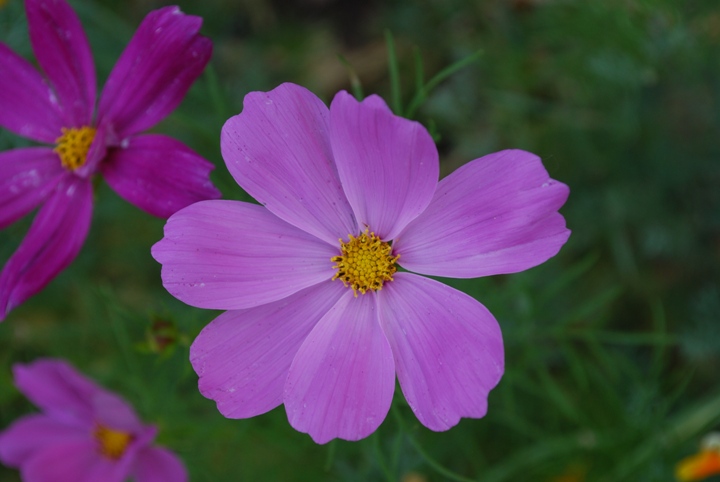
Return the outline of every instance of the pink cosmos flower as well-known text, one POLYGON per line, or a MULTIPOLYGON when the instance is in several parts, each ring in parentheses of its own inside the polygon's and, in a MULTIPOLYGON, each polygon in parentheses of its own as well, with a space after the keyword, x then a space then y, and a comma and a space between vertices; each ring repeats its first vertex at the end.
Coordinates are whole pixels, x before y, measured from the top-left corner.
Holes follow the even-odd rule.
POLYGON ((7 466, 19 469, 23 480, 30 482, 125 482, 130 476, 137 482, 182 482, 187 480, 187 472, 179 458, 167 449, 151 445, 157 431, 156 427, 143 425, 129 404, 117 395, 105 390, 80 374, 69 364, 61 360, 42 359, 26 365, 16 364, 13 368, 15 384, 43 413, 21 417, 0 434, 0 461, 7 466))
POLYGON ((393 115, 381 98, 372 95, 360 103, 344 91, 336 95, 329 109, 314 95, 300 86, 285 84, 268 93, 256 92, 246 95, 242 113, 228 120, 222 131, 221 146, 224 159, 235 180, 264 206, 232 201, 203 201, 181 210, 168 219, 164 238, 153 247, 152 254, 162 265, 163 284, 171 294, 196 307, 228 310, 204 328, 191 347, 190 356, 203 395, 216 401, 220 413, 231 418, 252 417, 284 404, 291 425, 322 444, 336 437, 355 441, 374 432, 389 411, 397 377, 406 399, 421 423, 435 431, 447 430, 464 417, 482 417, 486 413, 488 392, 498 383, 504 368, 502 337, 496 320, 482 304, 463 293, 423 275, 467 278, 522 271, 553 257, 570 236, 558 211, 568 197, 568 186, 550 179, 538 156, 519 150, 504 151, 473 160, 439 182, 438 152, 428 132, 418 123, 393 115))
POLYGON ((47 79, 27 61, 0 42, 0 126, 22 136, 52 146, 23 148, 0 153, 0 230, 41 206, 29 231, 0 274, 0 321, 12 309, 43 288, 76 257, 87 235, 91 218, 94 175, 100 174, 121 197, 153 215, 167 217, 177 210, 199 200, 220 197, 208 177, 213 165, 178 141, 160 134, 138 135, 167 116, 180 102, 210 58, 212 42, 198 34, 202 21, 199 17, 185 15, 176 7, 167 7, 152 12, 145 18, 109 76, 95 115, 96 83, 94 66, 87 38, 74 11, 64 0, 26 0, 30 39, 38 62, 47 79))

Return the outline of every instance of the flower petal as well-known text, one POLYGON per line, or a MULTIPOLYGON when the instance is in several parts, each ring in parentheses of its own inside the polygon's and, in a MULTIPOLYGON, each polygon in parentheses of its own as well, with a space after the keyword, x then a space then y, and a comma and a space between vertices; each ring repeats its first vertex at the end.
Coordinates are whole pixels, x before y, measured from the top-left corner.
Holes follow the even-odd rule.
POLYGON ((123 147, 110 150, 106 159, 100 166, 104 179, 124 199, 153 215, 166 218, 182 208, 202 200, 219 198, 221 194, 210 181, 210 171, 214 169, 214 165, 177 140, 163 135, 142 135, 129 138, 123 147))
POLYGON ((93 398, 105 391, 92 381, 76 371, 74 367, 63 360, 55 359, 40 359, 28 364, 13 364, 13 372, 15 385, 30 401, 47 414, 59 420, 63 420, 84 425, 91 426, 94 420, 93 398))
POLYGON ((409 273, 398 273, 378 294, 378 305, 380 323, 392 348, 399 381, 406 399, 421 423, 432 430, 443 431, 457 424, 461 417, 481 418, 486 414, 488 393, 498 382, 503 374, 504 360, 502 337, 498 324, 490 312, 473 298, 439 282, 409 273))
POLYGON ((42 147, 24 148, 0 152, 0 229, 4 228, 23 217, 44 201, 66 172, 62 167, 58 156, 51 149, 42 147))
POLYGON ((211 40, 197 34, 203 21, 200 17, 183 14, 177 6, 170 6, 150 12, 144 19, 109 76, 101 96, 98 109, 98 124, 112 123, 119 139, 145 130, 159 122, 177 107, 192 84, 200 74, 209 60, 212 50, 211 40))
POLYGON ((334 274, 330 258, 337 255, 337 250, 314 237, 282 221, 263 207, 238 201, 211 200, 193 204, 170 217, 165 227, 165 237, 151 248, 154 258, 163 265, 162 272, 163 285, 174 296, 188 304, 202 308, 221 309, 249 308, 281 299, 302 289, 332 278, 334 274))
POLYGON ((119 463, 101 454, 94 439, 90 438, 84 441, 73 441, 47 448, 28 460, 21 468, 21 474, 24 481, 33 482, 122 482, 127 478, 129 470, 126 464, 119 463))
POLYGON ((136 482, 186 482, 188 479, 188 473, 183 463, 173 452, 161 447, 148 447, 138 452, 133 470, 136 482))
MULTIPOLYGON (((108 428, 136 434, 142 432, 147 429, 142 424, 131 405, 121 397, 113 393, 104 390, 96 392, 93 396, 91 400, 94 418, 95 422, 99 423, 108 428)), ((154 438, 154 428, 152 436, 154 438)))
POLYGON ((62 116, 55 95, 31 63, 16 54, 4 44, 0 43, 0 106, 0 126, 5 128, 21 136, 41 142, 52 143, 60 136, 63 125, 62 116))
POLYGON ((59 421, 45 415, 36 414, 19 418, 5 430, 0 433, 0 462, 9 467, 19 467, 38 452, 53 445, 61 445, 68 442, 87 440, 90 435, 88 428, 59 421))
POLYGON ((226 418, 248 418, 267 412, 283 403, 283 389, 291 363, 302 343, 315 325, 339 299, 346 288, 339 282, 327 281, 306 289, 275 302, 244 310, 227 311, 204 328, 195 340, 190 350, 190 360, 199 377, 199 388, 203 396, 216 401, 218 409, 226 418))
POLYGON ((0 321, 11 310, 39 291, 66 267, 70 264, 77 255, 88 233, 92 208, 92 186, 89 180, 84 180, 71 175, 66 175, 39 211, 22 243, 5 265, 0 276, 0 321))
POLYGON ((221 151, 229 170, 239 184, 251 195, 281 219, 336 246, 340 237, 357 233, 357 225, 342 189, 334 163, 328 135, 328 109, 314 94, 299 86, 286 83, 269 92, 253 92, 245 96, 242 113, 229 119, 223 127, 221 135, 221 151))
POLYGON ((564 203, 569 193, 567 186, 550 178, 538 157, 528 152, 517 150, 506 150, 477 159, 463 166, 441 181, 430 205, 394 242, 393 251, 400 255, 399 263, 406 269, 429 275, 466 278, 518 272, 538 265, 556 254, 570 235, 563 217, 557 211, 564 203))
POLYGON ((336 95, 330 107, 330 128, 332 148, 341 182, 360 226, 367 226, 384 240, 393 239, 405 226, 428 206, 436 187, 439 174, 438 154, 434 142, 424 127, 418 123, 394 115, 381 98, 373 95, 358 103, 351 95, 343 91, 336 95))
POLYGON ((63 114, 64 127, 91 126, 95 106, 96 90, 95 70, 89 43, 78 17, 68 3, 62 0, 25 0, 28 22, 28 26, 31 43, 38 62, 48 76, 57 95, 63 114))
POLYGON ((347 289, 344 295, 317 324, 300 348, 290 368, 285 388, 284 401, 290 424, 299 431, 309 434, 316 443, 324 444, 334 438, 349 440, 359 440, 373 433, 384 419, 390 407, 394 390, 394 366, 390 347, 377 321, 376 305, 374 293, 354 297, 352 291, 347 289))

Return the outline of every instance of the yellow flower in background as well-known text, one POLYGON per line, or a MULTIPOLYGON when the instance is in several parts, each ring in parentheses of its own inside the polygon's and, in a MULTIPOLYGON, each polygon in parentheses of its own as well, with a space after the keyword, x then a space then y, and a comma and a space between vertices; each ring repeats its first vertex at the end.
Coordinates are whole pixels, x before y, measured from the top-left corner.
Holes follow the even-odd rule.
POLYGON ((568 467, 562 474, 552 478, 547 482, 585 482, 586 476, 587 471, 584 465, 578 464, 573 464, 568 467))
POLYGON ((683 482, 700 481, 710 476, 720 474, 720 433, 715 432, 709 434, 701 440, 700 452, 690 456, 680 461, 676 466, 675 475, 677 480, 683 482))

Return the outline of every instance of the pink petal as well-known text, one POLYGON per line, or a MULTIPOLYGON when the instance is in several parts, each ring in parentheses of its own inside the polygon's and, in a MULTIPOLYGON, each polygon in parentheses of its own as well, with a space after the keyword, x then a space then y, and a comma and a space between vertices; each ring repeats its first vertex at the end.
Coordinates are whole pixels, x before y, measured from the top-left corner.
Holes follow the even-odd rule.
POLYGON ((357 233, 357 225, 340 183, 333 159, 328 134, 328 109, 314 94, 299 86, 286 83, 269 92, 254 92, 246 95, 242 113, 229 119, 223 128, 221 135, 221 151, 229 170, 239 184, 251 195, 281 219, 337 247, 339 238, 357 233))
POLYGON ((161 135, 142 135, 129 138, 123 147, 109 150, 108 156, 100 166, 104 179, 124 199, 153 215, 166 218, 182 208, 202 200, 219 198, 221 194, 210 181, 210 171, 214 169, 214 165, 177 140, 161 135))
POLYGON ((235 201, 200 201, 172 215, 165 226, 165 237, 151 248, 154 258, 163 265, 162 272, 163 285, 174 296, 188 304, 202 308, 221 309, 249 308, 281 299, 305 288, 332 278, 335 272, 330 258, 337 254, 337 249, 286 223, 261 206, 235 201))
POLYGON ((384 240, 393 239, 405 226, 428 206, 436 187, 439 174, 438 152, 432 139, 421 124, 394 115, 381 98, 373 95, 359 102, 346 92, 340 92, 335 97, 330 108, 331 142, 341 182, 361 228, 367 226, 384 240))
POLYGON ((227 418, 249 418, 269 411, 283 402, 283 389, 291 363, 302 343, 315 325, 339 299, 346 289, 340 282, 326 281, 289 296, 281 300, 249 309, 225 312, 204 328, 195 340, 190 350, 190 360, 199 377, 199 388, 203 396, 216 401, 218 409, 227 418))
POLYGON ((88 233, 92 208, 92 186, 89 180, 84 180, 68 174, 59 183, 56 189, 38 212, 28 233, 18 248, 5 265, 0 276, 0 321, 11 310, 39 291, 66 267, 70 264, 77 255, 88 233))
POLYGON ((61 134, 61 127, 63 127, 62 114, 57 103, 57 99, 49 87, 31 63, 14 53, 4 44, 0 43, 0 106, 0 126, 5 128, 21 136, 42 142, 53 143, 61 134))
POLYGON ((186 482, 188 479, 187 471, 181 460, 172 452, 162 447, 147 447, 137 453, 133 471, 135 476, 134 480, 137 482, 186 482))
POLYGON ((19 467, 41 450, 54 445, 61 445, 68 442, 87 440, 90 436, 90 429, 86 427, 65 423, 44 415, 37 414, 21 417, 0 434, 0 462, 9 467, 19 467))
POLYGON ((57 419, 91 427, 94 420, 95 412, 93 405, 93 399, 104 390, 76 370, 73 366, 62 360, 56 359, 40 359, 28 364, 13 364, 13 370, 15 385, 30 401, 47 414, 57 419))
MULTIPOLYGON (((121 397, 113 393, 102 390, 94 393, 91 399, 94 420, 106 427, 116 430, 133 433, 140 433, 149 428, 144 427, 130 404, 121 397)), ((153 427, 151 437, 155 436, 155 430, 153 427)))
POLYGON ((0 152, 0 229, 4 228, 26 215, 46 199, 66 172, 62 167, 58 155, 48 148, 39 147, 37 148, 24 148, 0 152))
POLYGON ((290 423, 295 429, 309 434, 315 442, 322 444, 336 438, 359 440, 373 433, 384 419, 390 407, 394 389, 394 365, 390 347, 378 323, 374 293, 354 297, 352 290, 346 289, 345 294, 317 324, 300 348, 290 368, 285 388, 284 402, 290 423))
POLYGON ((488 393, 499 382, 504 369, 502 336, 497 322, 489 311, 473 298, 439 282, 409 273, 399 273, 377 293, 380 323, 392 348, 399 381, 406 399, 421 423, 432 430, 443 431, 457 424, 461 417, 481 418, 486 414, 488 393))
POLYGON ((85 441, 69 441, 61 445, 57 445, 47 448, 28 460, 21 468, 21 475, 25 482, 124 482, 129 474, 129 467, 121 461, 115 461, 101 454, 94 439, 91 438, 85 441))
POLYGON ((177 107, 192 84, 202 71, 210 58, 212 47, 210 40, 197 34, 203 21, 200 17, 183 14, 177 6, 171 6, 152 11, 146 16, 118 61, 110 75, 101 96, 98 109, 98 124, 112 123, 119 139, 145 130, 159 122, 177 107))
POLYGON ((522 271, 542 263, 556 254, 569 237, 570 232, 565 226, 565 220, 557 211, 564 203, 569 193, 568 186, 550 179, 539 158, 533 154, 518 150, 506 150, 486 156, 468 163, 441 181, 431 204, 394 242, 393 250, 400 255, 399 263, 406 269, 424 274, 450 277, 469 278, 522 271))
POLYGON ((89 126, 92 122, 96 95, 96 82, 94 65, 88 41, 79 19, 69 4, 62 0, 25 0, 30 38, 36 58, 53 85, 63 112, 63 122, 65 127, 89 126))

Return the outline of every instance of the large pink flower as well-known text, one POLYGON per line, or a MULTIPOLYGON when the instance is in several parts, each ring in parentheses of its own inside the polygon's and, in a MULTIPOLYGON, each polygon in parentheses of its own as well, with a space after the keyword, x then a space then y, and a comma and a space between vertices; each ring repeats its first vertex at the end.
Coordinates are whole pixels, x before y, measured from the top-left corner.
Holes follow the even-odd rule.
POLYGON ((80 374, 71 366, 62 360, 42 359, 27 365, 16 364, 13 368, 16 387, 44 412, 22 417, 0 434, 0 461, 10 467, 19 468, 23 479, 28 482, 124 482, 130 476, 137 482, 182 482, 187 480, 187 473, 181 461, 169 450, 151 445, 157 431, 156 427, 143 425, 130 406, 118 396, 105 390, 80 374))
POLYGON ((185 15, 175 6, 152 11, 144 20, 112 71, 103 90, 95 117, 96 85, 95 70, 88 42, 77 16, 65 0, 26 0, 30 39, 38 62, 47 80, 27 61, 0 42, 0 126, 27 138, 55 146, 22 148, 0 153, 0 230, 41 206, 27 235, 0 273, 0 321, 12 309, 40 290, 76 257, 88 233, 92 209, 92 177, 99 173, 120 196, 153 215, 167 217, 179 209, 197 201, 220 197, 209 178, 212 165, 179 141, 159 134, 138 135, 164 118, 177 106, 208 61, 212 50, 211 42, 198 34, 202 20, 198 17, 185 15))
POLYGON ((232 201, 203 201, 177 212, 167 221, 164 239, 153 247, 153 256, 161 263, 164 286, 177 298, 197 307, 228 310, 203 329, 189 352, 202 395, 215 400, 221 413, 230 418, 252 417, 284 404, 291 424, 321 444, 337 437, 354 441, 372 433, 385 418, 391 403, 397 374, 403 393, 419 420, 431 430, 447 430, 464 417, 484 417, 488 395, 503 373, 503 344, 497 321, 480 302, 435 280, 409 272, 396 272, 397 266, 425 275, 467 278, 522 271, 553 257, 570 235, 558 211, 568 196, 568 186, 550 179, 537 155, 517 150, 503 151, 472 161, 438 183, 439 167, 437 150, 427 131, 418 123, 394 115, 377 95, 358 102, 344 91, 336 95, 329 109, 314 95, 300 86, 285 84, 268 93, 255 92, 246 96, 242 113, 226 121, 220 142, 224 159, 235 180, 264 206, 232 201))

